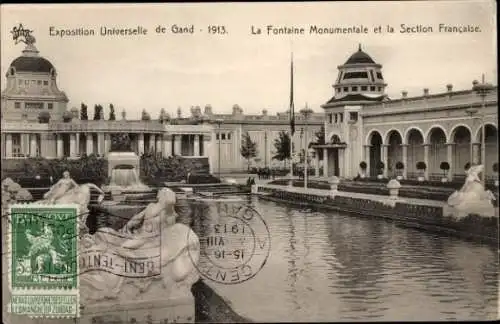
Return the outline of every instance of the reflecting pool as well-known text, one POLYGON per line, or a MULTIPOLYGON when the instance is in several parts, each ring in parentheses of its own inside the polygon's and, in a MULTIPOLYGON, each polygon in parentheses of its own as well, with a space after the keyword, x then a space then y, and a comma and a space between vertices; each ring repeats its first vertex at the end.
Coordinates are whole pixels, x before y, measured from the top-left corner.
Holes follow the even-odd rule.
MULTIPOLYGON (((400 227, 380 219, 360 218, 332 212, 323 212, 293 208, 253 197, 243 202, 253 207, 261 214, 268 226, 271 238, 271 250, 265 266, 254 278, 240 284, 228 285, 205 281, 227 300, 236 312, 254 321, 341 321, 370 320, 374 321, 425 320, 478 320, 493 319, 497 318, 498 296, 498 253, 493 248, 448 237, 400 227)), ((196 231, 196 223, 210 222, 210 218, 200 217, 198 208, 198 214, 192 212, 189 221, 196 231)), ((202 213, 214 212, 209 208, 201 208, 202 213)))

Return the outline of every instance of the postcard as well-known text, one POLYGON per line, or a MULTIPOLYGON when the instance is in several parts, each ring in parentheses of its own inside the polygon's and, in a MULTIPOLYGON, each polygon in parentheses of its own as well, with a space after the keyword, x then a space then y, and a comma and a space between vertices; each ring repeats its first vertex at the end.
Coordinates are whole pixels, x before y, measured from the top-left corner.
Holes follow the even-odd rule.
POLYGON ((488 0, 458 1, 407 1, 230 3, 96 4, 1 5, 2 294, 4 323, 52 323, 55 319, 75 323, 150 323, 404 321, 498 320, 498 216, 498 88, 496 3, 488 0))

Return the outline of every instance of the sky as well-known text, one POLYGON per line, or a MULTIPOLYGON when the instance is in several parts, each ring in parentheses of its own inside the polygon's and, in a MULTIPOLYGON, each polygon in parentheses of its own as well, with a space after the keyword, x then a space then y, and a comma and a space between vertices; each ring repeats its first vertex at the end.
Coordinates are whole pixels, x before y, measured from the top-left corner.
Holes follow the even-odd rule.
POLYGON ((5 75, 9 65, 24 50, 24 43, 14 44, 10 30, 21 23, 32 32, 41 55, 53 63, 58 73, 58 85, 69 97, 68 108, 79 107, 82 101, 92 108, 96 103, 107 107, 112 102, 118 112, 126 109, 129 119, 138 118, 144 108, 155 118, 164 107, 172 116, 180 106, 184 116, 189 115, 191 106, 211 105, 214 113, 231 113, 233 104, 238 104, 246 114, 259 114, 266 108, 269 114, 286 111, 289 105, 291 51, 294 59, 294 97, 296 110, 306 105, 318 112, 322 112, 321 105, 333 96, 332 85, 337 78, 338 68, 358 49, 358 43, 378 63, 382 64, 389 97, 398 99, 404 89, 411 96, 421 95, 425 87, 432 93, 444 92, 449 82, 458 90, 470 89, 473 81, 484 73, 488 82, 497 85, 496 34, 496 3, 492 1, 321 2, 285 3, 138 4, 1 5, 1 57, 2 89, 5 85, 5 75), (369 34, 339 34, 319 35, 309 34, 309 25, 325 27, 363 26, 369 28, 369 34), (135 28, 140 26, 149 30, 145 36, 99 36, 101 26, 121 28, 135 28), (51 25, 55 30, 81 28, 94 29, 97 36, 50 36, 51 25), (468 25, 480 27, 480 33, 439 33, 439 23, 450 25, 468 25), (267 35, 267 25, 278 27, 305 27, 305 35, 267 35), (400 24, 433 26, 433 33, 400 33, 400 24), (195 27, 195 34, 171 34, 172 24, 195 27), (224 26, 227 33, 223 35, 209 34, 207 30, 210 25, 224 26), (395 33, 373 33, 379 24, 385 30, 387 24, 394 27, 395 33), (155 29, 160 25, 166 27, 167 34, 156 34, 155 29), (264 34, 252 35, 251 27, 263 29, 264 34))

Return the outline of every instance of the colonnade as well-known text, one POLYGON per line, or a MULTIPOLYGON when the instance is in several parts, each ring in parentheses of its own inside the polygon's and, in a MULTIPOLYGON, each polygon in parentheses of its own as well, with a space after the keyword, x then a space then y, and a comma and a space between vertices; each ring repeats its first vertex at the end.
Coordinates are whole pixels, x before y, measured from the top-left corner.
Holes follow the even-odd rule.
MULTIPOLYGON (((57 133, 53 134, 45 133, 6 133, 2 134, 2 157, 9 158, 35 157, 40 156, 51 158, 60 158, 64 157, 77 158, 84 154, 96 154, 102 156, 106 155, 111 149, 111 141, 112 133, 57 133)), ((132 149, 139 155, 149 152, 149 153, 160 154, 165 157, 174 155, 195 157, 207 155, 206 145, 203 142, 210 139, 210 136, 199 134, 151 134, 137 133, 135 134, 130 134, 132 149)))

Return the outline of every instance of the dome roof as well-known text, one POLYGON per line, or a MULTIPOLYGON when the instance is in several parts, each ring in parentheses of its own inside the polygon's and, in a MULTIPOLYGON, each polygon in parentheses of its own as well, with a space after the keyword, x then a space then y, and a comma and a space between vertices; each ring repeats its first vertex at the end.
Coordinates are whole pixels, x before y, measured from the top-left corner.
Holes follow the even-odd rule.
POLYGON ((54 67, 51 62, 46 59, 42 57, 36 56, 20 56, 13 61, 9 66, 15 68, 17 72, 36 72, 49 73, 54 67))
POLYGON ((345 64, 350 64, 369 63, 375 63, 374 61, 369 55, 362 51, 361 46, 360 44, 359 47, 358 51, 353 54, 346 62, 345 64))

